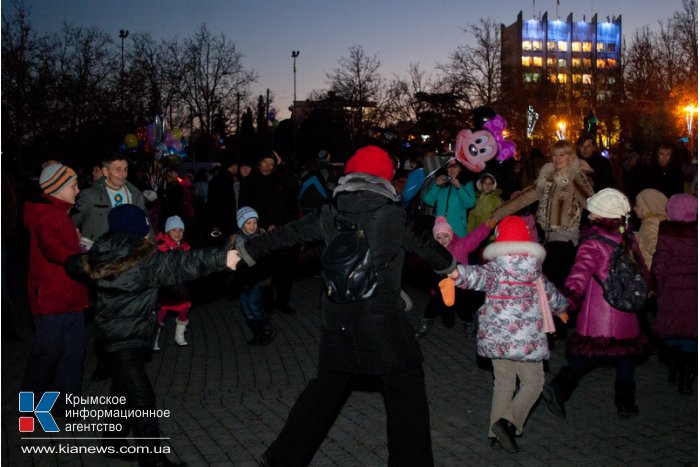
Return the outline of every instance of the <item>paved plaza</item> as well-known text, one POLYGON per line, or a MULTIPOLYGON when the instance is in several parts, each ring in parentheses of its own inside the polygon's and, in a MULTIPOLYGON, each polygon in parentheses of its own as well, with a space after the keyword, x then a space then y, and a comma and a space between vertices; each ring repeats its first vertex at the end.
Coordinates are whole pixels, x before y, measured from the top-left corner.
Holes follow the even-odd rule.
MULTIPOLYGON (((466 338, 460 323, 450 329, 438 321, 429 335, 419 341, 425 357, 426 384, 430 406, 433 448, 436 465, 447 466, 623 466, 669 466, 698 465, 698 418, 697 395, 683 398, 666 380, 666 372, 655 354, 637 368, 639 416, 626 420, 618 419, 613 401, 614 369, 601 368, 584 378, 567 406, 569 417, 563 421, 550 414, 541 400, 534 408, 519 444, 522 452, 514 454, 490 446, 487 436, 492 379, 490 371, 477 361, 474 338, 466 338)), ((159 407, 169 409, 172 417, 160 419, 163 435, 170 438, 171 458, 187 462, 192 466, 255 466, 258 457, 278 434, 291 407, 307 381, 315 375, 319 335, 319 278, 308 277, 295 282, 291 304, 297 311, 296 315, 273 314, 278 335, 269 347, 250 347, 245 343, 249 335, 237 300, 215 297, 195 304, 188 334, 190 345, 180 349, 173 343, 174 317, 168 320, 167 335, 148 367, 155 387, 159 407)), ((352 394, 311 464, 315 466, 383 466, 387 460, 385 413, 382 396, 367 381, 352 394)), ((21 445, 59 443, 59 441, 20 440, 18 429, 18 389, 25 367, 30 341, 2 339, 2 466, 127 466, 123 461, 108 459, 99 454, 21 454, 21 445)), ((89 351, 84 389, 86 395, 109 394, 109 381, 90 381, 96 358, 89 351)), ((429 296, 415 288, 407 288, 416 305, 408 314, 413 323, 419 318, 429 296)), ((563 342, 558 341, 552 355, 547 380, 565 363, 563 342)), ((97 445, 97 440, 75 441, 97 445)), ((58 436, 72 436, 63 431, 58 436)))

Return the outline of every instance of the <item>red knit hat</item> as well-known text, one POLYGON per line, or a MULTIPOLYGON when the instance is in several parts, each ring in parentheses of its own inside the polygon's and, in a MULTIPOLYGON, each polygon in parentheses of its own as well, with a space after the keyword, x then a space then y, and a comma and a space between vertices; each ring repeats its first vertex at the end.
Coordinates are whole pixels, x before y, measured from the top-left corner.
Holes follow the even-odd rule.
POLYGON ((394 173, 394 164, 393 160, 386 151, 376 146, 369 145, 358 149, 352 157, 347 162, 345 166, 345 174, 359 172, 372 175, 386 179, 388 181, 392 180, 394 173))
POLYGON ((515 216, 507 216, 496 226, 496 242, 530 242, 532 241, 527 224, 522 218, 515 216))

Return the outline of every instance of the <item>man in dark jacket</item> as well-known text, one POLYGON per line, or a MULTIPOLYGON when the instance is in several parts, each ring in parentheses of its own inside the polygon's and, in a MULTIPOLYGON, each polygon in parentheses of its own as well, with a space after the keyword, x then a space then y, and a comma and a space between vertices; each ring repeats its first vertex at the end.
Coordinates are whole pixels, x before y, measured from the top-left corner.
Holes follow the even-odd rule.
POLYGON ((318 376, 310 381, 292 409, 286 424, 278 438, 266 451, 262 465, 308 465, 321 444, 343 404, 357 376, 373 376, 381 381, 386 402, 389 455, 389 465, 433 465, 428 407, 425 390, 421 353, 401 300, 401 275, 405 250, 417 253, 432 264, 439 274, 451 273, 456 265, 450 254, 436 242, 428 232, 418 232, 406 224, 405 214, 396 191, 390 182, 393 176, 393 160, 385 151, 375 146, 368 146, 358 150, 346 165, 345 173, 334 193, 334 203, 266 234, 237 243, 239 255, 248 265, 280 248, 315 241, 325 241, 327 246, 339 232, 335 227, 336 215, 349 220, 364 231, 369 244, 372 263, 377 275, 375 292, 368 299, 349 303, 334 303, 326 294, 322 298, 322 325, 318 376))
POLYGON ((585 134, 579 138, 577 144, 580 157, 587 162, 593 170, 592 176, 594 189, 597 192, 605 188, 615 188, 615 180, 612 166, 609 160, 602 156, 597 147, 594 134, 585 134))
MULTIPOLYGON (((234 253, 219 249, 176 251, 156 254, 157 246, 146 237, 150 228, 146 213, 135 205, 127 204, 113 208, 108 215, 109 231, 97 240, 87 254, 70 256, 65 267, 74 276, 87 276, 97 284, 95 324, 98 336, 107 353, 110 364, 112 381, 111 394, 126 397, 126 407, 108 407, 114 409, 156 411, 155 395, 142 358, 144 349, 149 346, 156 320, 154 312, 159 285, 173 286, 234 265, 234 253)), ((111 424, 123 427, 122 431, 105 433, 105 437, 125 438, 132 428, 138 445, 149 447, 148 453, 139 453, 139 465, 144 466, 174 466, 164 455, 155 454, 154 449, 158 446, 159 428, 158 419, 154 416, 112 419, 111 424)), ((119 448, 126 446, 127 440, 107 440, 104 445, 115 447, 113 457, 129 458, 119 452, 119 448)))

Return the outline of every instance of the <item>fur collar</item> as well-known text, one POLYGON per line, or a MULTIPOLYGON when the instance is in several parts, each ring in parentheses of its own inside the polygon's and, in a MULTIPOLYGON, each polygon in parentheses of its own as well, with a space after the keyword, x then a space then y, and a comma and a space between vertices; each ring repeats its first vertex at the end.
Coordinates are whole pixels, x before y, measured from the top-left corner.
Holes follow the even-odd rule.
POLYGON ((588 163, 576 157, 569 166, 556 172, 553 162, 546 163, 541 169, 536 183, 538 192, 542 192, 548 182, 553 182, 560 186, 564 186, 570 183, 575 178, 582 174, 591 174, 593 171, 588 163))
POLYGON ((531 242, 500 242, 496 241, 488 245, 483 252, 483 257, 486 259, 491 260, 497 257, 512 254, 526 254, 529 256, 533 256, 542 261, 546 258, 546 251, 539 243, 531 242))
POLYGON ((157 247, 152 241, 127 234, 107 234, 95 243, 88 254, 82 257, 82 269, 92 280, 113 279, 128 269, 133 267, 149 256, 157 252, 157 247))
POLYGON ((343 192, 364 191, 368 191, 376 193, 398 203, 400 196, 392 184, 383 178, 363 173, 356 172, 346 175, 339 179, 338 187, 333 192, 334 197, 343 192))

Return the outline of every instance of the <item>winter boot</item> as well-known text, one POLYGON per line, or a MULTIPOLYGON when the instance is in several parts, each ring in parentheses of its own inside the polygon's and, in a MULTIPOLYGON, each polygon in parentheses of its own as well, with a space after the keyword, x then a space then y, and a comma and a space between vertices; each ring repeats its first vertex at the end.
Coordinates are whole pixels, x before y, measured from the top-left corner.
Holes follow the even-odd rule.
POLYGON ((618 418, 626 419, 636 415, 639 413, 639 408, 635 402, 635 393, 636 386, 634 381, 630 382, 620 382, 616 381, 615 386, 615 403, 617 407, 618 418))
POLYGON ((678 377, 679 371, 681 364, 681 350, 680 346, 674 346, 666 346, 663 353, 665 362, 668 367, 669 371, 667 379, 668 382, 675 385, 679 383, 678 377))
POLYGON ((415 334, 416 337, 419 338, 427 335, 434 323, 435 319, 433 318, 421 318, 418 325, 418 329, 415 334))
POLYGON ((157 327, 156 328, 153 339, 152 348, 153 351, 157 351, 161 350, 159 346, 159 340, 162 328, 159 323, 157 327))
POLYGON ((501 418, 491 426, 491 429, 496 436, 500 445, 508 451, 515 453, 520 451, 515 439, 516 428, 511 422, 503 418, 501 418))
POLYGON ((185 339, 184 335, 190 320, 183 321, 177 320, 176 323, 175 340, 174 338, 175 343, 179 346, 187 346, 188 342, 185 339))
POLYGON ((677 385, 678 383, 678 391, 680 395, 688 396, 693 394, 693 383, 695 378, 695 374, 697 370, 697 354, 688 352, 680 352, 679 357, 680 362, 679 367, 677 385))
POLYGON ((261 324, 257 321, 253 320, 247 320, 247 324, 249 329, 253 332, 253 337, 247 341, 247 345, 251 346, 255 346, 260 344, 260 340, 262 332, 261 324))
POLYGON ((275 331, 270 321, 264 321, 260 324, 259 345, 264 346, 269 345, 272 341, 275 335, 275 331))
POLYGON ((568 401, 578 384, 578 379, 567 365, 560 370, 556 377, 548 384, 544 384, 542 395, 549 410, 555 415, 560 418, 566 418, 565 402, 568 401))

